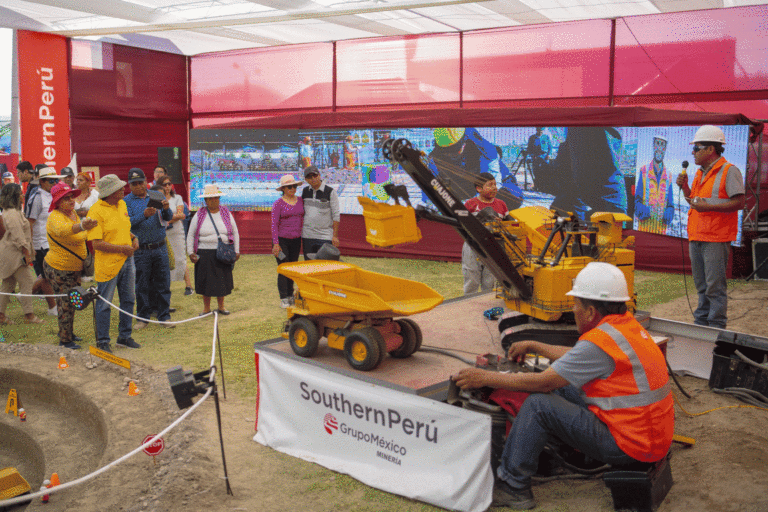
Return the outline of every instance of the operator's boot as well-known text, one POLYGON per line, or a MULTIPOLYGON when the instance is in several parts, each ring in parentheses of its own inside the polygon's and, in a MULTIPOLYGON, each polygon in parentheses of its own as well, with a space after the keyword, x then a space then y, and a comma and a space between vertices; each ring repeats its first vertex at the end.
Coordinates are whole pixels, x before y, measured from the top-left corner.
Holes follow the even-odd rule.
POLYGON ((491 507, 506 507, 515 510, 528 510, 537 506, 530 488, 520 490, 516 490, 511 487, 504 481, 497 479, 494 486, 491 507))

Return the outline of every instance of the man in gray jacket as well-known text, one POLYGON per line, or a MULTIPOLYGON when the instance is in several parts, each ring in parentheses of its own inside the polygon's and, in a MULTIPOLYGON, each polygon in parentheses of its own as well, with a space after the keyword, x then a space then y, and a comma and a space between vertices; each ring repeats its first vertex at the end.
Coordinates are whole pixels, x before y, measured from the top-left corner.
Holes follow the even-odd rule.
POLYGON ((301 196, 303 201, 305 213, 302 231, 303 252, 306 260, 308 254, 315 254, 324 243, 331 243, 338 248, 339 244, 338 232, 340 217, 338 193, 334 189, 322 182, 318 168, 311 165, 304 170, 305 181, 309 184, 302 191, 301 196))

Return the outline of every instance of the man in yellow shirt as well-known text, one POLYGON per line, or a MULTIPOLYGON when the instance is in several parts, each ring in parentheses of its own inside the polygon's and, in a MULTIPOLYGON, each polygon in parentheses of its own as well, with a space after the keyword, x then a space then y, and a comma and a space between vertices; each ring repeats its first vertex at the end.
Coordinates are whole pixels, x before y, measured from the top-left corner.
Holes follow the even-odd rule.
MULTIPOLYGON (((133 315, 135 300, 135 268, 133 254, 138 248, 138 240, 131 232, 131 225, 126 205, 123 200, 126 183, 111 173, 98 180, 99 201, 90 208, 88 217, 98 221, 98 225, 89 231, 88 238, 94 248, 94 277, 99 295, 111 303, 117 288, 121 309, 133 315)), ((109 332, 110 324, 111 306, 98 298, 94 303, 94 314, 96 327, 97 347, 111 353, 109 332)), ((132 317, 121 311, 116 345, 129 348, 141 348, 132 338, 132 317)))

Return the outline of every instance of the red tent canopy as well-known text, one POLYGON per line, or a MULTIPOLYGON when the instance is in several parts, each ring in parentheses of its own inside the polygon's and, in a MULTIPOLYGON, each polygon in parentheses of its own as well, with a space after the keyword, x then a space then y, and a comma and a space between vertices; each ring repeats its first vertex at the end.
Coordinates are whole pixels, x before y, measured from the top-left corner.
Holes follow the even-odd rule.
POLYGON ((205 115, 206 121, 192 119, 193 128, 247 128, 296 129, 319 128, 379 128, 481 126, 532 126, 536 125, 564 127, 571 126, 665 126, 678 125, 685 126, 709 124, 721 125, 752 124, 758 132, 762 130, 762 124, 754 122, 740 114, 727 114, 704 112, 662 110, 645 107, 562 107, 558 108, 538 107, 515 108, 509 107, 480 107, 460 108, 456 107, 444 106, 437 108, 429 106, 415 106, 396 108, 388 107, 384 108, 368 107, 359 111, 323 111, 292 113, 288 112, 250 113, 236 112, 215 117, 210 114, 205 115))

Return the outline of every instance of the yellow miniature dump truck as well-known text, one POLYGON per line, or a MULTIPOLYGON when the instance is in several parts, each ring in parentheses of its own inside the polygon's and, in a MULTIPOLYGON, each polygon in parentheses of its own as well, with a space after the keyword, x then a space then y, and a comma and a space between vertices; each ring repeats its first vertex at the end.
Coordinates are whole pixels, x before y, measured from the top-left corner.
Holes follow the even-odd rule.
POLYGON ((398 318, 430 310, 443 302, 443 297, 426 284, 364 270, 355 265, 339 261, 314 260, 301 262, 285 263, 278 266, 279 273, 293 280, 297 287, 295 305, 288 307, 288 317, 281 335, 289 339, 293 352, 302 357, 312 357, 317 352, 321 338, 325 337, 329 347, 342 350, 351 367, 366 372, 377 367, 387 352, 394 358, 408 358, 421 347, 422 333, 417 323, 408 318, 398 318))

